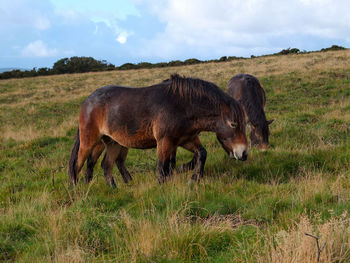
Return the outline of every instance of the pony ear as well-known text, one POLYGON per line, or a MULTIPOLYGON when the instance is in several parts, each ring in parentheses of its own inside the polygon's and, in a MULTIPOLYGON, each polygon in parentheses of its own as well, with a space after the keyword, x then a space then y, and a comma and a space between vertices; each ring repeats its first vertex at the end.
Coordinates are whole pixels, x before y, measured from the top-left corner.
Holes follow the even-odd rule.
POLYGON ((274 121, 274 119, 267 121, 268 126, 269 125, 273 123, 274 121))

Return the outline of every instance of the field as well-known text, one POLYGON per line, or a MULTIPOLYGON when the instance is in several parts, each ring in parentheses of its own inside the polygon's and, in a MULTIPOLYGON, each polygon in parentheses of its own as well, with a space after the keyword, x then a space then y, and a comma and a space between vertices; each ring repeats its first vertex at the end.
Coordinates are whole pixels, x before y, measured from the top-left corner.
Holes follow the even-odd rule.
MULTIPOLYGON (((331 52, 281 56, 271 56, 226 62, 157 69, 120 71, 5 80, 0 82, 0 261, 19 262, 277 262, 317 262, 317 251, 315 239, 304 234, 308 233, 320 237, 320 245, 326 244, 320 255, 320 262, 350 262, 350 51, 331 52), (94 179, 90 185, 81 180, 75 189, 69 188, 67 166, 76 130, 80 103, 96 88, 110 84, 141 87, 159 82, 176 72, 182 75, 202 78, 214 82, 224 90, 229 79, 236 73, 251 73, 259 78, 267 94, 266 112, 268 119, 276 119, 271 126, 271 149, 265 152, 252 149, 246 162, 231 161, 217 141, 214 134, 202 133, 201 139, 208 152, 204 178, 199 184, 186 184, 192 173, 176 174, 172 180, 160 186, 157 181, 155 150, 130 150, 126 164, 134 179, 128 186, 124 184, 115 167, 114 174, 117 184, 116 191, 107 186, 100 165, 96 166, 94 179)), ((177 155, 177 164, 186 162, 193 156, 181 148, 177 155)))

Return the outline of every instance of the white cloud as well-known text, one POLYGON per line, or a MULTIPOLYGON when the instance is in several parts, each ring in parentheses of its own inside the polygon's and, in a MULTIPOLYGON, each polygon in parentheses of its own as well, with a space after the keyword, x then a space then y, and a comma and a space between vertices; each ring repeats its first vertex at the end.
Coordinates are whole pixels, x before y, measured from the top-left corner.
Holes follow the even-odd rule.
POLYGON ((119 34, 117 38, 117 41, 122 44, 125 44, 127 40, 127 37, 125 35, 119 34))
POLYGON ((28 44, 22 51, 22 55, 28 57, 49 57, 56 56, 58 52, 57 49, 49 49, 43 41, 39 40, 38 40, 28 44))
POLYGON ((9 27, 14 28, 21 28, 25 27, 29 28, 33 28, 40 31, 45 30, 51 27, 51 23, 49 18, 51 14, 47 9, 50 5, 50 1, 32 0, 2 0, 0 8, 0 32, 5 29, 9 27))
POLYGON ((98 1, 92 0, 87 0, 83 1, 79 0, 74 1, 68 0, 51 0, 55 7, 55 13, 62 16, 69 23, 75 20, 87 20, 92 22, 96 24, 95 31, 92 33, 97 34, 99 29, 97 25, 103 23, 108 27, 115 31, 117 41, 122 44, 126 43, 127 39, 130 34, 122 31, 127 31, 119 26, 119 22, 124 20, 131 15, 136 16, 140 16, 138 11, 133 4, 128 1, 124 0, 102 0, 98 1))
POLYGON ((125 44, 127 42, 127 38, 131 35, 132 35, 132 33, 125 31, 120 32, 122 33, 117 33, 117 37, 116 40, 121 44, 125 44))
MULTIPOLYGON (((136 4, 149 7, 149 11, 166 24, 165 31, 154 38, 146 49, 143 44, 138 54, 159 54, 166 57, 180 54, 185 50, 192 50, 198 53, 207 54, 211 57, 221 54, 231 54, 228 52, 241 50, 240 54, 246 55, 253 50, 261 50, 286 48, 296 39, 315 38, 343 39, 350 34, 350 6, 347 0, 292 0, 288 1, 272 0, 248 0, 244 1, 236 0, 166 0, 162 1, 152 0, 134 0, 136 4)), ((309 43, 305 43, 305 46, 298 47, 304 49, 309 43)))

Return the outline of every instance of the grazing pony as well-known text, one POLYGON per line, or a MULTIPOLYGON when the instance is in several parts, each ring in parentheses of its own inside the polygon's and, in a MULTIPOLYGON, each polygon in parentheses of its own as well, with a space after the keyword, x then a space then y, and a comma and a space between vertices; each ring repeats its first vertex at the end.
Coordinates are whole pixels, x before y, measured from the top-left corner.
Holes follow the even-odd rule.
POLYGON ((180 146, 194 153, 194 159, 188 163, 186 168, 196 168, 195 173, 191 178, 198 181, 203 175, 204 166, 206 159, 206 151, 200 141, 198 136, 200 132, 205 131, 215 132, 220 143, 231 158, 246 160, 248 147, 245 131, 245 122, 242 108, 239 103, 225 93, 213 83, 198 79, 181 77, 175 74, 168 80, 156 85, 140 88, 134 88, 115 86, 108 86, 97 89, 82 103, 79 119, 79 124, 69 163, 69 176, 72 184, 76 185, 78 181, 78 175, 85 161, 89 156, 89 161, 87 167, 86 180, 90 181, 92 177, 92 168, 105 147, 106 153, 102 164, 106 181, 110 186, 115 187, 115 183, 112 175, 112 168, 115 160, 125 182, 131 178, 124 165, 129 148, 145 149, 157 147, 159 182, 163 183, 175 167, 176 149, 180 146))
POLYGON ((245 117, 247 124, 250 124, 250 134, 251 146, 255 145, 259 148, 263 150, 269 148, 269 126, 274 120, 267 121, 264 110, 265 105, 266 101, 265 91, 261 86, 259 80, 255 77, 251 75, 247 74, 238 74, 231 78, 228 84, 227 93, 236 100, 239 101, 243 108, 245 117))

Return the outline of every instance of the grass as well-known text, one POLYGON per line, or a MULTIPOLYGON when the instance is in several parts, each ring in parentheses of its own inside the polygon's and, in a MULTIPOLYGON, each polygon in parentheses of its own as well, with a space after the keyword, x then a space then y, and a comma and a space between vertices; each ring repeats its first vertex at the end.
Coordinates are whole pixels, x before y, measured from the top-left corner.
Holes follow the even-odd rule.
MULTIPOLYGON (((315 240, 304 235, 304 231, 319 236, 326 245, 319 262, 350 262, 349 232, 350 192, 350 51, 330 52, 270 57, 160 69, 118 71, 6 80, 0 81, 0 261, 17 262, 316 262, 317 252, 315 240), (126 164, 135 179, 126 186, 115 168, 114 173, 118 187, 116 191, 106 186, 101 168, 96 167, 93 182, 87 186, 81 181, 75 189, 68 188, 67 164, 76 129, 80 103, 96 88, 109 84, 132 86, 144 86, 161 81, 174 72, 188 76, 200 77, 216 83, 223 89, 234 74, 242 72, 253 74, 259 77, 267 94, 266 115, 275 121, 271 126, 271 149, 265 153, 252 149, 246 162, 234 162, 229 159, 216 140, 214 134, 202 133, 201 139, 208 152, 205 177, 199 184, 187 185, 190 173, 176 174, 172 180, 161 186, 157 183, 155 150, 130 150, 126 164)), ((180 148, 177 155, 179 164, 191 159, 191 154, 180 148)))

